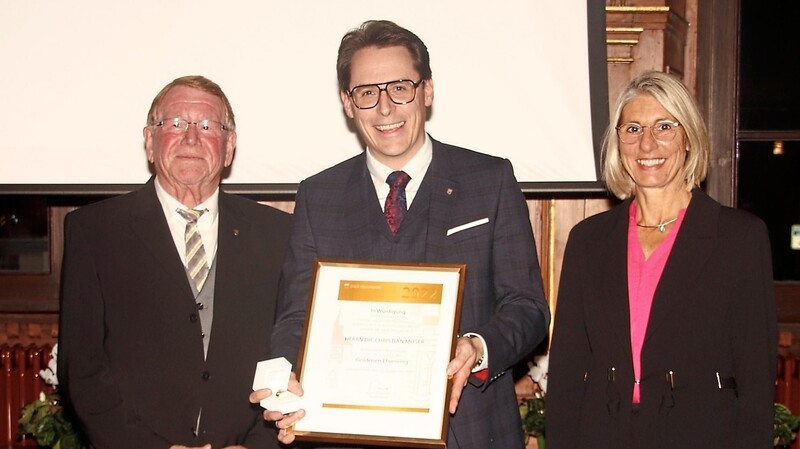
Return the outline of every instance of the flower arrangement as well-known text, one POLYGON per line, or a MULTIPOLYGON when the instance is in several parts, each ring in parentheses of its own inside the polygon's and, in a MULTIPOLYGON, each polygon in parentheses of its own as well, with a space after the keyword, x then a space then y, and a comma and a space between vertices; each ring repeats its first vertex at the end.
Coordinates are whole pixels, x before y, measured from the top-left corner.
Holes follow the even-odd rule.
MULTIPOLYGON (((523 400, 519 407, 523 425, 523 430, 527 438, 536 438, 539 449, 545 449, 545 419, 546 415, 545 398, 548 374, 548 355, 541 355, 534 358, 533 362, 528 362, 529 370, 528 375, 538 387, 538 391, 534 395, 534 397, 523 400)), ((785 405, 775 402, 774 406, 775 410, 774 423, 774 438, 773 443, 775 448, 788 448, 797 437, 797 433, 800 428, 800 416, 794 415, 785 405)))
POLYGON ((545 396, 547 387, 548 367, 548 355, 536 356, 533 361, 528 363, 529 369, 528 375, 538 387, 533 397, 527 399, 522 402, 519 407, 523 426, 523 430, 527 438, 535 438, 539 449, 545 449, 545 396))
POLYGON ((61 404, 58 392, 57 365, 57 343, 52 349, 51 358, 46 369, 39 371, 40 379, 53 388, 51 392, 41 391, 38 399, 23 406, 21 410, 19 436, 32 436, 40 447, 56 449, 86 449, 87 445, 84 441, 82 434, 73 425, 61 404))
POLYGON ((775 447, 789 447, 792 442, 796 439, 798 428, 800 428, 800 416, 793 415, 789 409, 784 405, 779 403, 775 403, 774 430, 774 438, 773 443, 775 447))

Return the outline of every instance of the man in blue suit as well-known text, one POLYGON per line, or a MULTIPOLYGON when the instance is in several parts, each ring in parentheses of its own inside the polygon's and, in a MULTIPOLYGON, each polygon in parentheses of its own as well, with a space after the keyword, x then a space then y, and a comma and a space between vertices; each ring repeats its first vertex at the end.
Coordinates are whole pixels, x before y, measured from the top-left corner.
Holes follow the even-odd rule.
MULTIPOLYGON (((367 148, 365 152, 305 180, 298 188, 292 237, 283 268, 283 277, 272 340, 273 354, 296 362, 304 324, 314 259, 323 258, 410 262, 467 264, 456 354, 443 374, 453 377, 447 445, 448 449, 523 449, 523 437, 510 368, 535 348, 546 336, 550 315, 544 294, 528 210, 509 161, 438 142, 425 133, 425 123, 434 92, 427 48, 415 34, 389 21, 369 21, 344 36, 339 51, 337 68, 342 104, 367 148), (406 213, 388 212, 398 198, 386 180, 398 177, 404 178, 406 213)), ((295 437, 284 430, 305 415, 302 410, 290 415, 268 410, 264 418, 277 421, 280 441, 291 444, 295 437)), ((250 395, 255 402, 269 393, 263 390, 250 395)))

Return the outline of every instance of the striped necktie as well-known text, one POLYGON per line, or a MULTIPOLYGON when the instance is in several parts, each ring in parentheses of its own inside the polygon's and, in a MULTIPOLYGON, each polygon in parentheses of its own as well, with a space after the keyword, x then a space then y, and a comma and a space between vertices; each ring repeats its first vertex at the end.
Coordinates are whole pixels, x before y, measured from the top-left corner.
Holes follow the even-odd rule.
POLYGON ((207 259, 201 236, 198 231, 197 226, 197 221, 206 210, 189 210, 177 209, 177 211, 187 222, 185 230, 185 237, 187 272, 194 282, 198 292, 201 291, 209 273, 209 268, 207 263, 207 259))
POLYGON ((403 171, 395 171, 388 176, 386 181, 390 187, 390 192, 386 199, 384 210, 385 217, 388 225, 393 234, 397 233, 407 211, 407 205, 405 188, 411 178, 408 174, 403 171))

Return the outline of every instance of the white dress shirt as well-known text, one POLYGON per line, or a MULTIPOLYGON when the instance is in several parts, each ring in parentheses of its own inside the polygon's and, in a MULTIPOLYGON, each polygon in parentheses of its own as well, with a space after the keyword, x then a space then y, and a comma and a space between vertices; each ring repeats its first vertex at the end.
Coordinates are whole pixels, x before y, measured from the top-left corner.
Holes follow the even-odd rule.
MULTIPOLYGON (((156 177, 155 184, 156 194, 161 204, 176 248, 185 267, 187 263, 185 241, 185 231, 187 222, 181 215, 177 213, 177 209, 190 209, 165 191, 156 177)), ((219 210, 218 206, 219 188, 217 188, 213 194, 205 201, 193 208, 197 210, 208 210, 198 219, 197 228, 201 237, 209 266, 215 258, 218 238, 218 222, 219 210)))
MULTIPOLYGON (((405 189, 407 207, 409 210, 432 159, 432 145, 431 140, 426 133, 424 143, 417 153, 401 170, 406 172, 411 178, 405 189)), ((377 193, 378 200, 382 208, 385 207, 385 201, 390 191, 390 187, 387 182, 387 177, 395 170, 388 167, 375 159, 371 152, 367 149, 366 153, 367 161, 367 167, 369 171, 377 193)))

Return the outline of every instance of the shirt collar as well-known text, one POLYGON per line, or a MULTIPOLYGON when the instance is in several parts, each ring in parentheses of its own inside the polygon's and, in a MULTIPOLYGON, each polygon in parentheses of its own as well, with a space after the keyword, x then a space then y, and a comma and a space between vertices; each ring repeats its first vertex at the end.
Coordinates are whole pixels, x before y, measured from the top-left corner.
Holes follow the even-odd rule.
MULTIPOLYGON (((190 209, 172 196, 161 186, 157 177, 155 178, 155 188, 157 196, 162 206, 165 216, 169 219, 177 217, 184 220, 176 211, 178 209, 190 209)), ((196 210, 208 210, 199 218, 198 223, 202 222, 213 223, 218 215, 218 207, 219 187, 217 187, 210 197, 195 207, 196 210)))
MULTIPOLYGON (((420 184, 432 160, 432 142, 429 136, 425 133, 425 139, 419 151, 408 162, 401 170, 405 171, 411 178, 406 188, 406 192, 418 190, 420 184)), ((377 190, 381 191, 376 187, 385 185, 388 192, 388 186, 386 182, 387 177, 395 170, 379 162, 367 149, 366 154, 368 171, 369 171, 377 190)))

